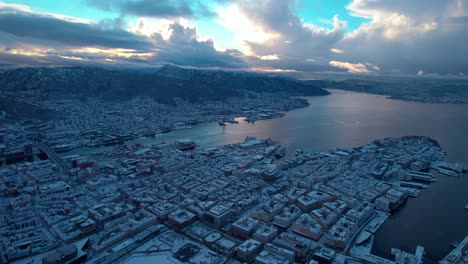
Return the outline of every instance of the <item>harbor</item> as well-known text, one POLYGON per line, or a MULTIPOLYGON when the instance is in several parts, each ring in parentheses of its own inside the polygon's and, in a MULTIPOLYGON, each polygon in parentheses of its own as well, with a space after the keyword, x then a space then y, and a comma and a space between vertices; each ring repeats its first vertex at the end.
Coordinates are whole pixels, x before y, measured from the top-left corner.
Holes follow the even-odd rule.
MULTIPOLYGON (((320 152, 329 157, 346 157, 341 149, 328 154, 330 149, 340 146, 344 148, 366 144, 381 134, 386 135, 381 129, 388 131, 399 131, 393 135, 423 134, 427 131, 433 131, 433 135, 448 154, 444 159, 450 163, 466 164, 464 157, 466 146, 463 140, 454 142, 455 136, 445 137, 443 131, 428 129, 432 125, 431 116, 427 116, 428 123, 418 123, 409 116, 401 121, 398 111, 393 118, 387 117, 386 124, 391 123, 400 129, 389 129, 379 124, 379 118, 384 118, 382 114, 370 117, 364 114, 369 111, 368 99, 381 106, 397 104, 396 109, 403 109, 409 105, 417 107, 410 103, 387 100, 383 97, 350 93, 344 93, 327 98, 309 98, 310 107, 291 111, 281 118, 248 123, 241 119, 238 123, 220 127, 217 122, 200 123, 189 129, 182 129, 155 135, 155 137, 141 137, 125 142, 130 145, 139 144, 148 146, 155 145, 158 149, 171 144, 176 140, 187 138, 196 141, 195 150, 209 148, 243 141, 248 134, 259 138, 270 136, 274 139, 281 139, 281 145, 286 148, 283 159, 287 160, 295 155, 297 148, 310 153, 320 152), (356 114, 358 119, 373 118, 367 122, 380 125, 367 127, 366 123, 357 123, 352 119, 356 114), (333 107, 346 100, 353 103, 345 110, 333 107), (361 133, 364 125, 366 133, 361 133), (314 133, 304 133, 304 131, 314 131, 314 133), (306 120, 318 120, 310 123, 306 120)), ((442 259, 452 249, 450 245, 453 240, 461 241, 467 232, 465 207, 467 200, 465 189, 467 176, 462 175, 458 177, 448 177, 433 170, 429 172, 437 182, 425 182, 409 181, 429 185, 428 189, 418 189, 398 186, 398 188, 405 189, 409 197, 417 196, 417 199, 409 199, 388 218, 373 235, 371 254, 392 262, 391 248, 399 248, 413 253, 417 245, 424 246, 426 253, 424 263, 434 263, 442 259), (443 234, 436 232, 427 232, 427 228, 435 230, 443 230, 443 234), (447 215, 451 215, 451 224, 447 224, 447 215), (422 220, 426 225, 420 225, 422 220), (451 202, 447 203, 448 198, 451 202)), ((88 155, 95 152, 112 150, 114 146, 97 148, 86 148, 76 149, 71 152, 61 154, 62 157, 77 155, 88 155)), ((408 174, 401 174, 403 180, 408 174)), ((416 106, 424 108, 424 104, 416 106)), ((445 113, 442 109, 438 113, 445 113)))

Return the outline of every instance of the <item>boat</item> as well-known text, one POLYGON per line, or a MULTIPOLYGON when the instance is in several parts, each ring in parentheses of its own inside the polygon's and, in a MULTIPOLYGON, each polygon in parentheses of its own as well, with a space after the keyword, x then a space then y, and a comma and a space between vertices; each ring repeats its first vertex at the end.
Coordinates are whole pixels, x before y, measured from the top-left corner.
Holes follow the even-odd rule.
POLYGON ((457 248, 459 244, 459 242, 457 241, 453 241, 451 244, 452 247, 457 248))
POLYGON ((193 150, 196 146, 195 142, 193 140, 185 139, 178 139, 180 140, 176 140, 176 144, 175 145, 176 148, 182 151, 193 150))
POLYGON ((164 141, 163 141, 159 143, 157 143, 152 145, 153 148, 158 150, 168 148, 172 146, 164 141))
POLYGON ((52 147, 53 150, 59 153, 64 152, 70 151, 74 149, 76 146, 76 144, 58 144, 60 145, 56 145, 52 147))
POLYGON ((363 231, 357 238, 356 241, 356 245, 361 245, 368 241, 372 236, 372 233, 371 233, 367 231, 363 231))
POLYGON ((221 126, 226 126, 225 122, 223 121, 218 121, 218 124, 221 126))
POLYGON ((180 123, 176 123, 173 127, 173 129, 177 130, 182 129, 188 129, 193 128, 193 126, 187 123, 178 122, 180 123))
POLYGON ((454 171, 442 168, 438 168, 437 171, 442 174, 449 176, 458 176, 458 173, 454 171))
POLYGON ((468 210, 468 204, 466 204, 465 207, 466 210, 468 210))
POLYGON ((412 197, 416 197, 420 194, 420 190, 416 189, 417 188, 405 187, 401 187, 400 185, 400 188, 408 194, 408 196, 412 197))
POLYGON ((412 182, 406 181, 401 181, 400 184, 400 186, 405 187, 415 188, 419 189, 423 189, 428 188, 428 186, 424 184, 412 182))
POLYGON ((275 158, 279 159, 285 156, 285 149, 284 147, 280 147, 274 154, 275 158))
POLYGON ((249 116, 247 117, 243 120, 249 123, 255 123, 255 122, 257 119, 256 118, 252 116, 249 116))
POLYGON ((173 128, 171 127, 173 126, 161 126, 159 129, 160 133, 166 133, 171 132, 173 128))
POLYGON ((236 124, 240 122, 234 119, 236 118, 230 118, 225 121, 229 123, 236 124))

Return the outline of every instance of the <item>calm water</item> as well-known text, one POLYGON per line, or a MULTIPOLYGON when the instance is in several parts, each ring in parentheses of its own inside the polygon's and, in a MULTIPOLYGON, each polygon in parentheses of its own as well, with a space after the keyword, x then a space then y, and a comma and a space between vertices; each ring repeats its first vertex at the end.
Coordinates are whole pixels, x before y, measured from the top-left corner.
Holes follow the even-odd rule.
MULTIPOLYGON (((283 118, 261 121, 251 124, 243 122, 222 128, 216 122, 200 124, 192 129, 180 130, 158 136, 154 139, 139 139, 132 142, 146 143, 181 138, 192 138, 203 147, 220 145, 242 141, 246 136, 267 137, 280 141, 292 154, 298 147, 308 152, 324 151, 338 147, 358 146, 383 137, 399 137, 409 135, 417 135, 428 136, 437 140, 448 153, 447 160, 468 165, 468 105, 425 104, 391 100, 381 96, 332 90, 332 95, 324 97, 315 97, 307 98, 312 106, 291 111, 283 118)), ((377 233, 374 245, 373 254, 391 258, 390 249, 396 247, 414 252, 417 245, 423 245, 426 249, 425 263, 434 263, 442 258, 451 250, 450 243, 455 240, 460 241, 468 234, 468 211, 463 208, 468 201, 468 176, 454 177, 435 175, 438 181, 430 185, 429 189, 422 191, 418 198, 412 198, 387 221, 377 233)))

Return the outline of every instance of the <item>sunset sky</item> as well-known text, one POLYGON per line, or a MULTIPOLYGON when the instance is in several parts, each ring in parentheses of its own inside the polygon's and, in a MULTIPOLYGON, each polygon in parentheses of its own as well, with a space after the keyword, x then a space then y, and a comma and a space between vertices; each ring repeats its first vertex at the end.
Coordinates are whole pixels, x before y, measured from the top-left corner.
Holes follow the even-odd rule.
POLYGON ((85 65, 96 66, 146 67, 157 66, 167 63, 200 68, 255 70, 260 71, 339 72, 375 74, 394 74, 417 75, 431 74, 452 75, 468 75, 468 1, 464 0, 221 0, 64 0, 58 1, 42 0, 0 1, 0 67, 51 66, 85 65))

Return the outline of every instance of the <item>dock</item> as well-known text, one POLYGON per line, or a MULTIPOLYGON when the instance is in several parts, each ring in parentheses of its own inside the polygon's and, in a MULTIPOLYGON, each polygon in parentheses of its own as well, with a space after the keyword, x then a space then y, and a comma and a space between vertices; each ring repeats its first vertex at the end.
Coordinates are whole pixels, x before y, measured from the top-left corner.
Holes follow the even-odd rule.
POLYGON ((432 174, 430 173, 415 171, 410 171, 406 173, 414 180, 416 180, 426 182, 431 182, 435 181, 435 180, 432 174))
POLYGON ((458 164, 453 164, 442 161, 438 161, 431 164, 431 168, 437 171, 442 174, 444 174, 450 176, 457 176, 460 174, 465 173, 467 172, 467 168, 458 164))
POLYGON ((428 186, 424 184, 412 182, 406 181, 402 181, 401 183, 400 181, 400 186, 404 187, 408 187, 420 189, 424 189, 428 188, 428 186))

